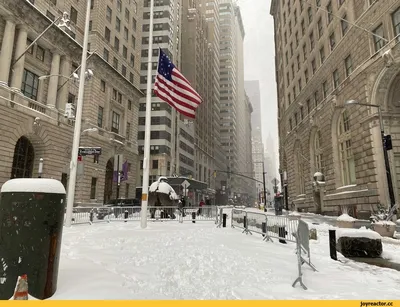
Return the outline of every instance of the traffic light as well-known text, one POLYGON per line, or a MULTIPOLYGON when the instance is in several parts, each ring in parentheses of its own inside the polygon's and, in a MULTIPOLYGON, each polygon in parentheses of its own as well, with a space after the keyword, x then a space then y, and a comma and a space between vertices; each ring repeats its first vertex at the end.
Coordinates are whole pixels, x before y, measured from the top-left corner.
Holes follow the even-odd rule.
POLYGON ((393 146, 392 148, 392 142, 391 135, 387 135, 385 136, 384 137, 384 146, 386 150, 392 150, 393 146))

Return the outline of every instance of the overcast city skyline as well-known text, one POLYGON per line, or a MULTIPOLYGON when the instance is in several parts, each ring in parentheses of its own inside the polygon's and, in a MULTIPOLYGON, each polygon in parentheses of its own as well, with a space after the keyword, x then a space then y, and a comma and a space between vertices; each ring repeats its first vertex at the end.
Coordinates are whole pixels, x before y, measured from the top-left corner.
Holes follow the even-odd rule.
MULTIPOLYGON (((276 93, 275 72, 274 38, 273 19, 270 13, 271 0, 240 0, 236 3, 240 6, 245 30, 244 48, 245 74, 245 80, 259 80, 260 84, 261 98, 261 109, 263 141, 265 146, 270 133, 274 142, 274 151, 277 162, 278 160, 278 137, 276 93)), ((265 149, 270 152, 269 148, 265 149)))

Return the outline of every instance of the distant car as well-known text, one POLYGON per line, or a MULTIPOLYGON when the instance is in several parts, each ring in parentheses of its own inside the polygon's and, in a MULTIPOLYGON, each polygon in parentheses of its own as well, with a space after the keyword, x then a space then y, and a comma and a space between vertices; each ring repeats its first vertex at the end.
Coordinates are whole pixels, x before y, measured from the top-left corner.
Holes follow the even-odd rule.
POLYGON ((104 217, 110 214, 115 214, 113 215, 117 218, 122 212, 121 210, 114 210, 114 208, 117 209, 123 207, 138 207, 134 209, 133 208, 133 212, 138 212, 140 211, 141 203, 140 199, 134 198, 124 199, 126 198, 121 198, 117 199, 113 199, 108 201, 104 206, 97 209, 97 218, 100 219, 104 219, 104 217))

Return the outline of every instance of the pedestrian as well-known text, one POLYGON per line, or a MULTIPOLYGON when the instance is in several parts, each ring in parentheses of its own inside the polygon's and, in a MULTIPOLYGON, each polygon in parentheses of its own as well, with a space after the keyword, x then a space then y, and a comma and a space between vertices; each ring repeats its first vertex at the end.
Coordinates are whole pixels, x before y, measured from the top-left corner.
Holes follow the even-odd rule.
POLYGON ((199 204, 199 210, 198 215, 201 215, 202 214, 202 210, 205 205, 205 203, 203 199, 202 198, 199 204))

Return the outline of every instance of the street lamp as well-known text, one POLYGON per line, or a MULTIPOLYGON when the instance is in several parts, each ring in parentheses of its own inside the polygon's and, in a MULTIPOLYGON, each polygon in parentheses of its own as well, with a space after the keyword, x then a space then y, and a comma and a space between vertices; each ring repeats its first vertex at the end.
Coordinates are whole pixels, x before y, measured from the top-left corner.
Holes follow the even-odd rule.
POLYGON ((262 165, 263 173, 262 171, 263 175, 263 196, 264 206, 264 210, 265 212, 267 207, 266 198, 266 190, 265 175, 266 173, 264 167, 264 161, 260 161, 258 162, 254 162, 254 164, 257 164, 261 163, 262 165))
POLYGON ((67 195, 66 218, 65 226, 70 227, 71 223, 75 192, 76 179, 77 171, 77 164, 79 147, 81 130, 82 118, 83 105, 84 91, 86 72, 86 65, 88 49, 89 29, 91 6, 91 0, 87 0, 86 14, 84 34, 82 55, 81 62, 81 68, 80 73, 78 95, 77 104, 76 117, 71 155, 70 168, 70 174, 69 178, 67 195))
POLYGON ((374 107, 378 109, 379 120, 380 126, 382 146, 384 157, 387 181, 390 201, 390 205, 392 208, 395 204, 395 199, 392 180, 391 172, 388 155, 388 150, 392 149, 390 148, 389 148, 387 140, 391 137, 389 136, 391 135, 385 136, 384 129, 384 125, 382 116, 381 107, 380 105, 372 104, 359 103, 358 101, 354 100, 349 100, 345 102, 345 106, 358 105, 363 106, 374 107))
POLYGON ((57 74, 45 75, 41 76, 40 75, 38 79, 40 80, 44 80, 49 78, 52 77, 61 77, 66 78, 66 79, 75 81, 79 80, 79 78, 78 74, 74 73, 73 73, 72 77, 68 77, 63 75, 57 74))

